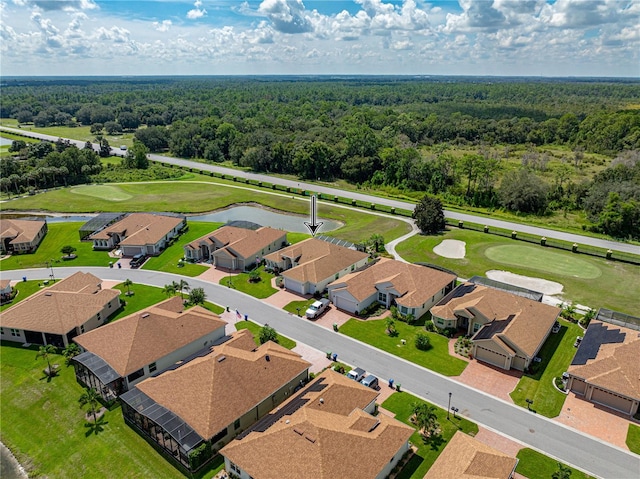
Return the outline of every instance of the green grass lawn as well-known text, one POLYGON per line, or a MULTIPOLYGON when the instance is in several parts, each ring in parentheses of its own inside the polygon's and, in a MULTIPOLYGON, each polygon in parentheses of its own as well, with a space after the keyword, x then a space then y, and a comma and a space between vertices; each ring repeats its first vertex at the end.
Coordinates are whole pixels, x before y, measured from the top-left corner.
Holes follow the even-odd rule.
POLYGON ((216 304, 207 301, 201 306, 208 310, 214 313, 219 315, 223 313, 225 310, 225 308, 216 304))
MULTIPOLYGON (((79 407, 78 399, 84 391, 75 379, 73 368, 64 366, 64 358, 56 355, 50 361, 61 365, 60 374, 48 382, 42 372, 46 365, 44 359, 36 360, 36 350, 13 346, 8 343, 2 343, 0 369, 2 424, 0 440, 12 450, 21 464, 27 468, 30 477, 44 477, 66 479, 83 479, 89 477, 112 478, 180 478, 185 477, 161 456, 140 436, 124 423, 119 406, 104 415, 104 430, 94 435, 85 425, 84 410, 79 407)), ((203 472, 202 477, 212 477, 216 471, 222 467, 219 461, 203 472)))
POLYGON ((557 417, 560 413, 567 395, 558 391, 553 384, 554 378, 562 375, 568 368, 577 350, 573 346, 576 337, 584 335, 584 331, 576 324, 560 319, 561 327, 560 331, 555 334, 551 333, 538 355, 542 359, 542 363, 534 363, 534 373, 524 375, 518 383, 515 389, 510 395, 515 403, 523 407, 527 407, 526 398, 534 401, 531 408, 539 414, 549 417, 557 417))
MULTIPOLYGON (((242 321, 235 323, 236 330, 248 329, 253 334, 256 345, 260 345, 259 337, 261 326, 251 321, 242 321)), ((296 342, 279 334, 277 335, 278 343, 282 346, 290 350, 296 347, 296 342)))
MULTIPOLYGON (((558 471, 558 462, 551 458, 528 448, 523 448, 518 452, 517 457, 519 461, 515 471, 531 479, 547 479, 551 478, 554 472, 558 471)), ((588 479, 592 477, 580 471, 570 467, 571 473, 571 479, 588 479)))
POLYGON ((306 311, 311 304, 317 300, 315 298, 311 298, 307 300, 293 301, 283 307, 284 310, 290 313, 297 315, 304 316, 306 311))
POLYGON ((69 222, 67 223, 49 223, 48 231, 35 253, 29 254, 13 255, 2 260, 0 264, 3 270, 10 270, 28 268, 41 268, 46 267, 46 262, 52 262, 54 269, 59 266, 107 266, 109 262, 114 260, 104 251, 93 251, 91 242, 81 242, 79 238, 79 229, 83 222, 69 222), (76 248, 77 259, 64 261, 60 258, 64 255, 59 250, 66 245, 70 245, 76 248))
POLYGON ((199 222, 188 222, 188 231, 179 237, 175 243, 162 252, 162 254, 156 257, 152 257, 147 260, 142 268, 146 270, 154 270, 177 274, 184 276, 194 277, 199 275, 206 271, 208 267, 200 264, 184 262, 180 268, 178 265, 179 260, 184 257, 184 251, 183 246, 213 231, 223 225, 223 223, 199 222))
POLYGON ((466 362, 449 355, 447 338, 436 333, 427 332, 432 346, 429 351, 420 351, 415 346, 415 338, 418 332, 425 330, 420 326, 410 326, 403 322, 397 320, 395 324, 399 335, 393 338, 386 333, 386 324, 384 319, 363 321, 352 318, 338 329, 342 333, 419 365, 447 376, 459 376, 466 366, 466 362), (406 345, 401 344, 402 339, 406 340, 406 345))
POLYGON ((263 265, 258 268, 261 280, 258 282, 249 282, 249 273, 241 273, 234 276, 227 276, 221 279, 219 284, 236 289, 259 299, 267 298, 277 292, 277 290, 271 286, 271 280, 274 276, 274 275, 265 271, 263 265))
POLYGON ((0 306, 0 312, 7 309, 28 297, 34 293, 40 290, 42 286, 42 281, 32 280, 25 282, 21 281, 14 286, 14 290, 17 290, 17 294, 10 303, 6 303, 0 306))
POLYGON ((129 288, 132 294, 130 297, 126 295, 127 289, 122 282, 114 287, 121 291, 120 299, 122 303, 126 303, 110 321, 114 321, 148 307, 161 301, 168 299, 167 295, 163 293, 161 288, 134 283, 129 288))
POLYGON ((636 454, 640 455, 640 426, 633 424, 629 424, 628 432, 627 434, 626 443, 630 450, 636 454))
MULTIPOLYGON (((396 478, 400 479, 422 479, 426 473, 446 446, 457 430, 474 435, 478 432, 478 425, 461 417, 446 419, 447 411, 436 406, 438 419, 441 429, 441 439, 434 441, 430 444, 426 444, 417 430, 411 437, 410 442, 418 448, 417 452, 396 478)), ((412 415, 413 405, 417 403, 425 402, 405 392, 395 392, 383 403, 382 407, 396 414, 397 419, 413 427, 415 426, 409 420, 412 415)))
MULTIPOLYGON (((255 202, 278 210, 305 215, 309 214, 309 202, 300 200, 294 201, 287 195, 274 195, 263 189, 243 184, 242 187, 231 181, 221 180, 194 173, 187 176, 190 180, 169 181, 142 183, 108 184, 109 192, 106 197, 96 196, 96 185, 75 186, 37 194, 12 200, 10 209, 21 210, 37 210, 72 213, 135 211, 167 211, 183 213, 199 213, 212 211, 238 203, 255 202), (111 198, 131 197, 125 202, 111 198)), ((370 214, 364 211, 357 211, 322 203, 318 206, 318 215, 343 222, 345 226, 329 234, 353 242, 359 242, 371 236, 372 232, 384 232, 384 237, 388 241, 410 231, 410 226, 402 221, 370 214)), ((294 235, 288 241, 295 241, 301 238, 294 235)))
POLYGON ((563 296, 574 302, 596 309, 603 307, 618 311, 634 314, 637 310, 637 300, 632 299, 640 296, 640 281, 637 280, 640 270, 637 266, 584 255, 577 255, 573 253, 517 242, 511 239, 468 230, 454 228, 442 234, 429 236, 417 235, 401 243, 396 249, 407 261, 432 263, 455 271, 460 277, 469 278, 475 275, 484 276, 488 270, 507 270, 517 274, 547 279, 564 285, 563 296), (462 259, 451 259, 437 256, 432 249, 444 239, 454 239, 466 242, 466 257, 462 259), (504 250, 499 249, 486 253, 494 247, 507 246, 519 245, 523 253, 524 259, 515 259, 509 248, 499 264, 487 256, 504 250), (585 265, 588 278, 566 275, 564 264, 571 264, 572 268, 578 264, 585 265), (535 256, 535 260, 529 259, 535 250, 539 251, 535 256), (600 275, 593 280, 596 270, 600 270, 600 275), (522 261, 527 261, 527 265, 521 265, 522 261), (510 265, 503 261, 513 261, 510 265), (560 265, 554 270, 554 264, 560 265))

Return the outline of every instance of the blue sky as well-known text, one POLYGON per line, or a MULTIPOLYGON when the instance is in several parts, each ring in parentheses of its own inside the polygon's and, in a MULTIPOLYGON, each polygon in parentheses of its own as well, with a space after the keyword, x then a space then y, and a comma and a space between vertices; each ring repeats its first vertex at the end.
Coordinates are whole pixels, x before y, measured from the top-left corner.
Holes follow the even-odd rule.
POLYGON ((640 0, 470 0, 448 1, 398 0, 157 0, 0 0, 0 75, 131 75, 344 74, 583 76, 640 76, 640 0))

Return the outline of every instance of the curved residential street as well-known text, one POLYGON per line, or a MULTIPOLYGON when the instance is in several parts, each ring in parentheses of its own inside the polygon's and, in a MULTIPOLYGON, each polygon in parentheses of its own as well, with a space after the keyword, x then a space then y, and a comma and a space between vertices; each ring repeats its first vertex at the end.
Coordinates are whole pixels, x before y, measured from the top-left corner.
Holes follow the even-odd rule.
MULTIPOLYGON (((366 194, 353 191, 346 191, 327 186, 284 179, 268 175, 252 173, 198 162, 152 154, 148 157, 155 161, 187 167, 209 172, 215 172, 297 188, 302 188, 312 191, 329 195, 340 195, 361 201, 370 202, 395 208, 412 210, 416 204, 366 194)), ((445 216, 455 220, 459 220, 537 235, 600 248, 635 254, 640 254, 640 246, 609 240, 601 239, 532 226, 463 213, 445 210, 445 216)), ((32 132, 27 130, 4 127, 0 127, 0 130, 40 139, 52 141, 56 141, 59 137, 32 132)), ((111 148, 114 155, 122 156, 126 153, 119 148, 111 148)), ((68 139, 82 149, 85 142, 68 139)), ((96 144, 93 148, 98 149, 96 144)))
MULTIPOLYGON (((282 334, 321 351, 337 352, 339 361, 362 367, 382 378, 392 378, 406 390, 442 407, 447 407, 448 394, 452 393, 452 404, 460 410, 459 414, 479 424, 498 431, 524 444, 559 460, 602 478, 621 479, 637 479, 640 475, 640 457, 568 427, 486 394, 345 336, 291 315, 284 311, 238 291, 194 278, 188 278, 190 287, 203 287, 209 301, 238 310, 259 324, 268 323, 282 334)), ((74 268, 61 267, 54 270, 57 278, 65 277, 79 270, 92 273, 101 279, 123 281, 128 278, 135 282, 161 287, 170 282, 184 278, 177 275, 148 270, 124 270, 92 267, 74 268)), ((50 271, 43 269, 3 271, 3 279, 21 280, 23 276, 29 279, 48 279, 50 271)))

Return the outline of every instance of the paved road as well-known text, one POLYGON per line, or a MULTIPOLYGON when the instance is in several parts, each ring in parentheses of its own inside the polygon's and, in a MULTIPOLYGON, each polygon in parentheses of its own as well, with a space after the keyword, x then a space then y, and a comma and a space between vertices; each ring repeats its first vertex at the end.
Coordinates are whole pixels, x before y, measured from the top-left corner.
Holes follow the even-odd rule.
MULTIPOLYGON (((191 287, 203 287, 209 300, 238 310, 260 324, 268 323, 284 335, 323 351, 331 351, 338 354, 338 359, 346 363, 359 366, 383 378, 392 378, 405 389, 433 403, 446 408, 448 404, 448 393, 452 392, 452 405, 459 408, 461 415, 477 423, 494 429, 548 455, 599 477, 615 479, 638 479, 640 475, 640 457, 575 430, 498 399, 374 348, 294 316, 233 289, 192 278, 187 278, 191 287)), ((184 277, 161 272, 142 270, 123 270, 104 268, 80 268, 103 279, 121 280, 130 279, 136 283, 142 283, 159 287, 184 277)), ((19 271, 4 271, 1 277, 9 279, 45 279, 49 277, 49 270, 43 269, 19 271)), ((79 268, 55 268, 56 277, 61 278, 73 273, 79 268)))
MULTIPOLYGON (((204 171, 220 173, 297 188, 298 187, 308 190, 329 195, 339 195, 362 201, 403 209, 413 210, 415 204, 408 202, 379 197, 353 191, 345 191, 329 186, 284 179, 262 174, 253 173, 187 160, 151 154, 150 159, 160 162, 198 169, 204 171)), ((445 210, 445 216, 454 220, 458 220, 532 234, 600 248, 629 253, 640 254, 640 246, 615 241, 596 238, 531 226, 463 213, 445 210)), ((0 127, 3 130, 50 141, 56 141, 58 137, 23 130, 4 127, 0 127)), ((112 154, 122 156, 126 153, 119 148, 112 148, 112 154)), ((81 148, 84 147, 85 142, 74 140, 69 140, 81 148)), ((98 146, 94 145, 94 149, 98 150, 98 146)))

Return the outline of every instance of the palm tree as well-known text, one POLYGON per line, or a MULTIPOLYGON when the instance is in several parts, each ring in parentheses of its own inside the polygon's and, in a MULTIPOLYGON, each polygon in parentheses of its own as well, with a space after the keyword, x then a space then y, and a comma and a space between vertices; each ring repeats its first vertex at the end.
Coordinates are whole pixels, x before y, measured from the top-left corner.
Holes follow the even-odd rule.
POLYGON ((568 467, 560 463, 558 463, 558 467, 559 469, 552 474, 552 479, 569 479, 572 473, 571 469, 568 467))
POLYGON ((48 344, 50 345, 40 346, 39 350, 36 356, 36 359, 42 358, 46 360, 48 367, 47 371, 48 371, 47 375, 52 376, 55 374, 52 370, 51 365, 49 360, 49 356, 57 353, 57 348, 52 345, 48 344))
POLYGON ((133 283, 130 279, 126 279, 123 283, 123 284, 127 289, 127 296, 131 296, 130 286, 134 284, 133 283))
POLYGON ((412 420, 417 426, 419 431, 424 431, 424 436, 433 436, 439 427, 437 420, 436 408, 425 403, 417 402, 413 406, 413 411, 412 420))
POLYGON ((101 397, 97 390, 93 388, 85 388, 85 392, 81 396, 79 399, 80 407, 82 407, 88 404, 90 407, 90 411, 93 415, 94 423, 97 421, 96 412, 96 408, 100 401, 101 397))
POLYGON ((67 366, 69 365, 72 358, 78 355, 81 351, 79 347, 76 343, 70 343, 67 347, 63 349, 62 353, 65 358, 66 358, 66 362, 67 366))
POLYGON ((392 316, 388 316, 386 319, 386 330, 390 337, 391 336, 395 336, 397 333, 395 326, 395 320, 392 316))
POLYGON ((162 292, 168 296, 174 296, 176 293, 176 289, 175 282, 172 284, 168 284, 164 285, 162 292))
POLYGON ((190 286, 189 285, 185 280, 181 279, 180 280, 178 284, 177 282, 177 289, 180 291, 182 299, 184 299, 183 293, 184 291, 188 291, 190 290, 190 286))

